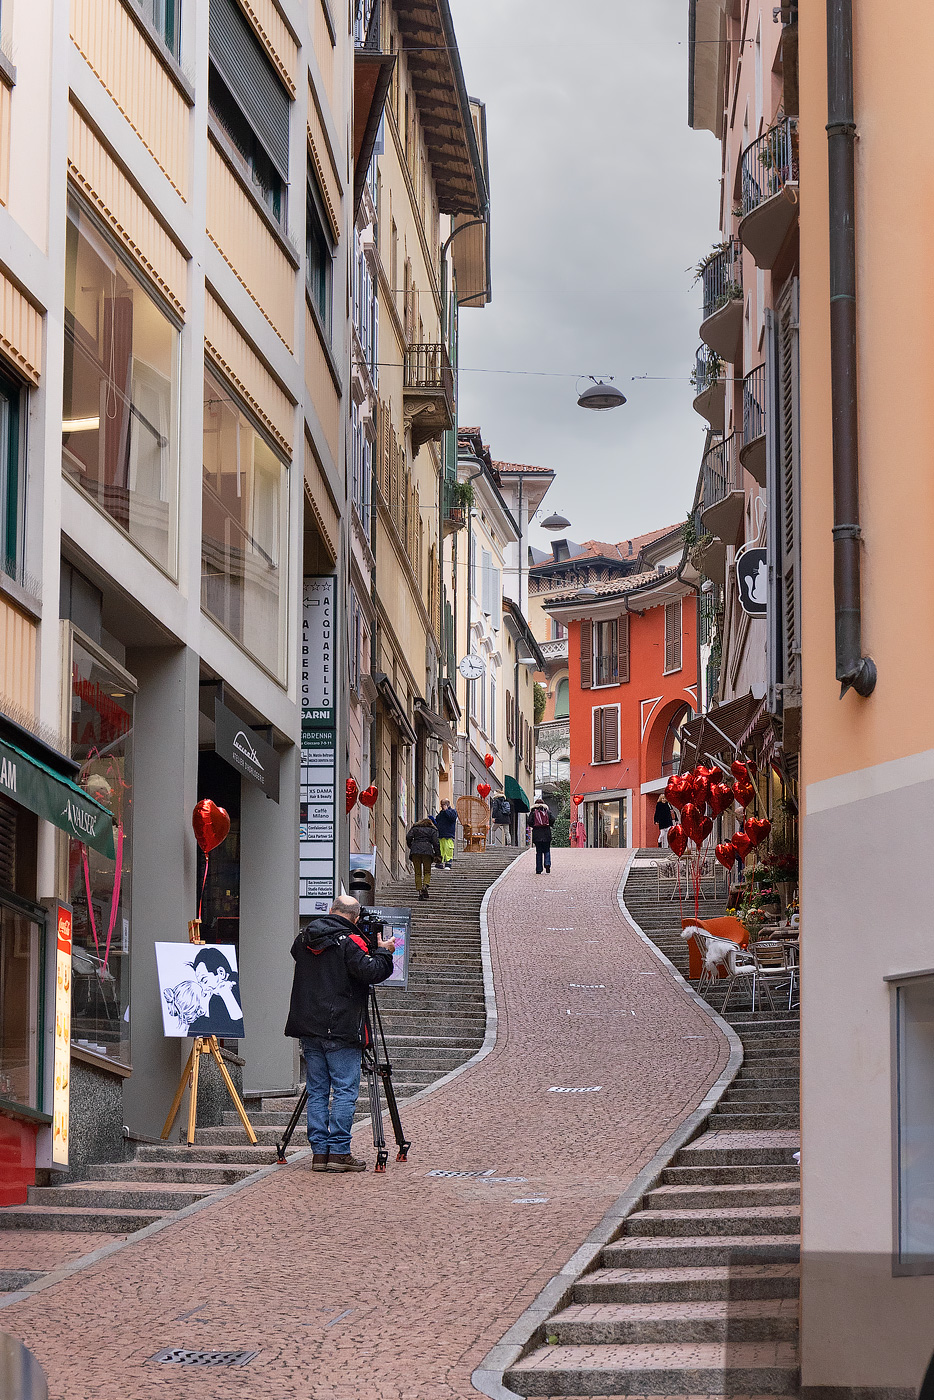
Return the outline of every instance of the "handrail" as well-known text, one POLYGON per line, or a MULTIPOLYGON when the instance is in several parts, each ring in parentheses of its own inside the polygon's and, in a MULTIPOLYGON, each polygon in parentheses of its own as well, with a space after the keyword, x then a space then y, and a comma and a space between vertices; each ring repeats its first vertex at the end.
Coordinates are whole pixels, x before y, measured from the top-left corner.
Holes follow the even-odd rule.
POLYGON ((765 367, 764 363, 751 370, 743 379, 743 424, 742 441, 744 447, 765 434, 765 367))
POLYGON ((703 321, 707 319, 731 300, 741 298, 743 285, 742 274, 742 246, 738 239, 732 238, 704 266, 701 273, 703 292, 703 321))
POLYGON ((404 389, 440 389, 453 396, 453 374, 444 344, 439 343, 411 344, 405 352, 404 389))
POLYGON ((741 159, 742 213, 744 217, 783 189, 788 182, 798 180, 798 150, 797 117, 786 117, 774 125, 744 150, 741 159))
POLYGON ((696 353, 694 380, 694 393, 697 398, 722 379, 723 362, 720 356, 706 345, 702 344, 696 353))
POLYGON ((705 509, 725 499, 732 491, 741 489, 739 480, 738 461, 736 450, 736 434, 730 434, 727 438, 722 439, 709 448, 702 459, 702 467, 704 483, 703 492, 703 505, 705 509))

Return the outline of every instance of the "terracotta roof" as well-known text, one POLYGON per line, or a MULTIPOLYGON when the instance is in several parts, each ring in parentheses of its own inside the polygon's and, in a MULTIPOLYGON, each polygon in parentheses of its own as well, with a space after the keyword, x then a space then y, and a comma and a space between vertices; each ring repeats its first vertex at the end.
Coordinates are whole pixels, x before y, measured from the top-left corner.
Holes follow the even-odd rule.
MULTIPOLYGON (((620 595, 653 582, 659 582, 674 574, 674 568, 663 571, 653 570, 618 578, 605 582, 592 583, 586 586, 593 589, 595 595, 600 597, 620 595)), ((582 585, 576 583, 565 591, 559 590, 549 594, 547 600, 547 606, 576 599, 582 585)))
MULTIPOLYGON (((532 567, 546 572, 548 568, 586 558, 599 558, 626 563, 631 563, 637 560, 641 551, 653 543, 681 529, 681 521, 676 524, 655 530, 617 543, 595 540, 587 540, 565 559, 546 558, 532 567)), ((496 464, 501 467, 510 470, 509 464, 496 464)), ((535 470, 528 468, 518 468, 518 470, 535 470)))
POLYGON ((555 475, 553 469, 545 467, 523 464, 519 464, 500 461, 494 461, 494 467, 503 472, 529 474, 527 473, 555 475))

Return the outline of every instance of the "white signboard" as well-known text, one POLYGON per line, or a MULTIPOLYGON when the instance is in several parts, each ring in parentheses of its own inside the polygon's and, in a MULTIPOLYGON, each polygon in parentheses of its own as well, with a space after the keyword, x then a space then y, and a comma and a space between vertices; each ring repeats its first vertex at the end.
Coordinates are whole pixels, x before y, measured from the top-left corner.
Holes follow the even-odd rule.
POLYGON ((334 576, 306 577, 303 583, 303 614, 301 676, 302 736, 300 787, 299 912, 302 916, 327 912, 335 895, 336 745, 334 685, 336 628, 334 624, 335 580, 334 576))

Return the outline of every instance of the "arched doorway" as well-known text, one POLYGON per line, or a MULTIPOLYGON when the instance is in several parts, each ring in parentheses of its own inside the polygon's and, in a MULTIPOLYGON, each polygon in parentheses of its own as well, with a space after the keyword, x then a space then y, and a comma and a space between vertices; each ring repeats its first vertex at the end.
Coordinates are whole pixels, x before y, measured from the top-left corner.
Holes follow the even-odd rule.
POLYGON ((684 723, 693 716, 693 711, 689 705, 683 704, 676 709, 670 718, 662 744, 661 761, 661 776, 666 777, 678 772, 681 754, 680 731, 684 723))

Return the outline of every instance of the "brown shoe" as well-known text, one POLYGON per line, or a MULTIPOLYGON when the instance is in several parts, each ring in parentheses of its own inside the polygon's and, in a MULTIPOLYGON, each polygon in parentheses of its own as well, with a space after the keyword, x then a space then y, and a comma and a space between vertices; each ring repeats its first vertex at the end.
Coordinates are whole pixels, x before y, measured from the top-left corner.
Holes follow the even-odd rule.
POLYGON ((312 1170, 319 1172, 326 1171, 329 1158, 329 1154, 320 1154, 314 1153, 312 1161, 312 1170))
POLYGON ((367 1170, 367 1165, 365 1161, 354 1158, 352 1154, 330 1154, 325 1169, 330 1172, 362 1172, 367 1170))

